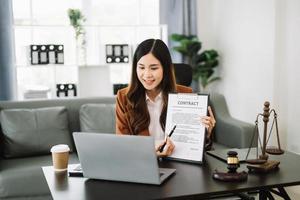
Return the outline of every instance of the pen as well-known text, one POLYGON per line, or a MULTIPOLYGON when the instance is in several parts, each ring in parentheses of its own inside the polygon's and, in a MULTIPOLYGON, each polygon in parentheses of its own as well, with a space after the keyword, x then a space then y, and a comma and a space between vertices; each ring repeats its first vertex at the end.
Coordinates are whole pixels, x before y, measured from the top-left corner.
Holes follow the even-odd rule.
MULTIPOLYGON (((171 137, 176 128, 176 125, 174 125, 173 129, 171 131, 168 135, 168 137, 171 137)), ((165 142, 161 147, 159 151, 160 152, 162 152, 167 142, 166 140, 167 140, 166 138, 165 142)))

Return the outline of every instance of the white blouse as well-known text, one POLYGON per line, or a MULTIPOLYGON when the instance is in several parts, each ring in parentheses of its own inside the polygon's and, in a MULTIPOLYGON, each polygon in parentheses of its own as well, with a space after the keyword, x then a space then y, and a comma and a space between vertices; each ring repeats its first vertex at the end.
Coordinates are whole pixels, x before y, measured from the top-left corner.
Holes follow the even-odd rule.
POLYGON ((165 135, 163 129, 161 128, 160 121, 160 117, 163 105, 163 102, 162 93, 159 93, 153 101, 149 98, 147 94, 146 95, 146 101, 148 109, 150 116, 150 123, 148 128, 149 130, 149 134, 154 137, 156 145, 162 143, 165 138, 165 135))

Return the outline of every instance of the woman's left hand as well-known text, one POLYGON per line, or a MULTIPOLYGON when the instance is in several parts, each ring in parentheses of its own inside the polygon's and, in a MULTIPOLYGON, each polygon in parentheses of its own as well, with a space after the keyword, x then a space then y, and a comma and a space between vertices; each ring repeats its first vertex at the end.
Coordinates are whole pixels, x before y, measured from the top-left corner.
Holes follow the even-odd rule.
POLYGON ((208 133, 207 137, 210 138, 211 136, 212 131, 216 123, 216 121, 214 115, 210 106, 208 106, 208 108, 209 116, 203 116, 201 119, 201 121, 207 129, 208 133))

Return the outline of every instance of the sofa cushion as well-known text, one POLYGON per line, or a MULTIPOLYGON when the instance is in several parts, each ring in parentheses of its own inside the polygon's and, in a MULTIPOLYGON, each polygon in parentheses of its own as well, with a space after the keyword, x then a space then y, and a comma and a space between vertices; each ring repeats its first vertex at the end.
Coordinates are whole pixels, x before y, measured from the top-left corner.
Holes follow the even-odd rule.
POLYGON ((79 114, 80 116, 80 127, 82 132, 111 133, 115 133, 115 105, 113 104, 85 104, 81 106, 79 114))
POLYGON ((47 107, 49 108, 25 109, 5 109, 1 111, 0 115, 0 119, 2 130, 4 137, 4 157, 8 158, 37 155, 46 154, 50 154, 50 148, 54 145, 63 143, 69 145, 72 150, 72 144, 68 127, 67 111, 65 107, 47 107))

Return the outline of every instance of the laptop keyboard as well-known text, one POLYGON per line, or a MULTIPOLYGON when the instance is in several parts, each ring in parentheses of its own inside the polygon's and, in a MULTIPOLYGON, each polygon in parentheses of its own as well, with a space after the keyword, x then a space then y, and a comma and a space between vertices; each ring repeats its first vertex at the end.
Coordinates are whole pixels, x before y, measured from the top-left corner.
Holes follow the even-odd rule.
MULTIPOLYGON (((72 170, 76 171, 82 171, 81 165, 79 165, 72 170)), ((160 177, 164 175, 166 173, 160 172, 159 175, 160 177)))
MULTIPOLYGON (((78 166, 73 169, 73 171, 78 172, 82 172, 82 169, 80 163, 78 166)), ((159 175, 159 177, 162 177, 165 173, 164 172, 160 172, 159 175)))

